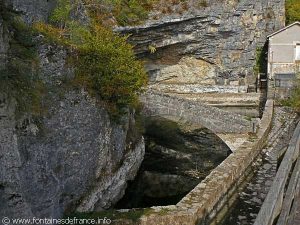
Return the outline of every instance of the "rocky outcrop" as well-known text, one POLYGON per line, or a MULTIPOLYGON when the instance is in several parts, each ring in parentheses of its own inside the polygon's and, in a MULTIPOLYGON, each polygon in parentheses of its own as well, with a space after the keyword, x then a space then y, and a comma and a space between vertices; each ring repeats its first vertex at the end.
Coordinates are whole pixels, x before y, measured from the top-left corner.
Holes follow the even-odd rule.
MULTIPOLYGON (((101 103, 90 97, 85 91, 64 86, 64 80, 73 77, 72 69, 66 67, 67 52, 63 48, 42 43, 38 36, 39 74, 45 90, 43 101, 46 111, 40 116, 32 116, 28 113, 23 113, 16 118, 16 102, 12 97, 0 92, 0 216, 24 218, 29 218, 33 216, 41 218, 47 217, 58 218, 71 211, 77 209, 83 211, 100 210, 109 208, 121 198, 125 190, 127 180, 134 179, 144 155, 144 142, 142 136, 136 132, 134 112, 128 112, 119 123, 113 122, 101 103)), ((13 1, 6 1, 7 7, 11 7, 19 13, 27 23, 37 20, 46 20, 48 15, 52 8, 53 1, 13 1)), ((0 47, 5 60, 8 49, 4 48, 9 33, 0 21, 0 47)))
POLYGON ((4 5, 9 8, 17 12, 19 12, 22 18, 25 22, 30 24, 31 23, 37 21, 46 21, 55 7, 56 5, 56 1, 54 0, 32 0, 28 1, 16 0, 1 0, 1 5, 4 5))
POLYGON ((124 34, 130 34, 129 41, 135 45, 135 49, 140 58, 146 61, 147 67, 149 71, 152 82, 161 82, 166 79, 170 83, 186 83, 186 78, 179 82, 179 78, 185 75, 188 80, 196 81, 201 84, 207 84, 207 79, 200 83, 199 78, 204 77, 209 77, 213 84, 242 85, 255 83, 255 77, 253 73, 253 69, 256 59, 256 49, 263 46, 266 41, 267 35, 284 26, 284 0, 267 1, 263 0, 254 1, 246 0, 242 1, 234 0, 219 1, 215 0, 210 0, 200 1, 204 4, 199 4, 199 1, 190 0, 185 3, 185 10, 177 14, 174 6, 169 6, 169 13, 162 16, 153 11, 153 19, 149 20, 143 25, 134 27, 129 27, 117 28, 116 30, 124 34), (192 63, 184 63, 182 62, 192 61, 192 63), (208 66, 211 70, 207 71, 208 66), (213 78, 210 73, 214 74, 213 78))

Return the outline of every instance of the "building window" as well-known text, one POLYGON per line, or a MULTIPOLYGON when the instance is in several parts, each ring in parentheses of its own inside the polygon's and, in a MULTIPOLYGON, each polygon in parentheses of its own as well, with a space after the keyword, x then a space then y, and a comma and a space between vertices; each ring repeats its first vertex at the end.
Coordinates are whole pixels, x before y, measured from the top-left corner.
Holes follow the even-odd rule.
POLYGON ((296 61, 300 61, 300 45, 298 45, 300 44, 296 45, 296 50, 295 59, 296 61))
POLYGON ((280 87, 281 85, 280 84, 280 80, 279 79, 275 79, 275 87, 280 87))

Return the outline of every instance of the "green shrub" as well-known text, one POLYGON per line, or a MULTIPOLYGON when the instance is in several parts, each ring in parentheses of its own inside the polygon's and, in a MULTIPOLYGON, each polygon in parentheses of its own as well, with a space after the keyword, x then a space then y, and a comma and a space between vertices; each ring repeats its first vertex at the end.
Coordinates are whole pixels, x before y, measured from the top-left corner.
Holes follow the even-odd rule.
POLYGON ((65 26, 65 22, 70 18, 71 9, 72 9, 70 2, 65 0, 58 0, 57 2, 57 6, 54 10, 50 18, 50 22, 51 21, 55 23, 59 24, 59 27, 62 28, 65 26))
POLYGON ((299 113, 300 113, 300 81, 298 81, 293 90, 291 95, 289 99, 285 100, 282 101, 283 105, 288 106, 294 108, 295 111, 299 113))
POLYGON ((74 60, 76 63, 76 79, 80 84, 85 86, 93 96, 98 96, 105 101, 108 108, 112 115, 117 115, 120 113, 128 106, 134 107, 137 103, 138 99, 138 94, 146 83, 146 75, 144 71, 142 63, 136 60, 131 46, 126 42, 126 38, 118 36, 111 31, 97 25, 93 25, 84 37, 82 44, 77 45, 77 54, 74 60))
MULTIPOLYGON (((97 21, 92 19, 90 24, 86 26, 63 16, 55 16, 55 26, 41 23, 35 25, 39 32, 46 34, 50 41, 54 41, 64 45, 72 52, 70 60, 72 66, 75 67, 75 78, 72 83, 77 86, 83 87, 93 96, 104 102, 107 109, 112 117, 119 118, 125 111, 126 107, 135 107, 138 103, 138 95, 147 81, 147 77, 142 63, 136 59, 131 45, 126 42, 126 37, 122 37, 116 34, 111 30, 102 26, 97 21)), ((61 8, 72 8, 63 4, 61 8)), ((53 12, 60 12, 62 9, 58 9, 53 12)))
POLYGON ((298 0, 286 0, 286 20, 287 24, 290 24, 297 21, 300 21, 300 1, 298 0))
POLYGON ((130 25, 134 25, 138 24, 147 19, 149 11, 151 10, 155 3, 160 0, 101 0, 103 1, 95 0, 84 0, 85 5, 86 5, 97 19, 97 20, 101 21, 106 14, 110 14, 111 12, 117 21, 118 25, 125 26, 130 25))
POLYGON ((254 68, 255 75, 256 74, 263 73, 267 73, 267 54, 268 48, 266 43, 263 47, 258 47, 256 50, 256 62, 254 68))

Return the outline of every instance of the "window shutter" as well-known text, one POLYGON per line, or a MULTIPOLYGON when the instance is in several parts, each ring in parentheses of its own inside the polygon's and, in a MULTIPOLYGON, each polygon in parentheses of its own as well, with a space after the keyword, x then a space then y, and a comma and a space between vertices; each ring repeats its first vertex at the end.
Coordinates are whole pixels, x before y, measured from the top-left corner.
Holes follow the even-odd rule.
POLYGON ((296 50, 295 59, 296 61, 300 61, 300 45, 296 45, 296 50))

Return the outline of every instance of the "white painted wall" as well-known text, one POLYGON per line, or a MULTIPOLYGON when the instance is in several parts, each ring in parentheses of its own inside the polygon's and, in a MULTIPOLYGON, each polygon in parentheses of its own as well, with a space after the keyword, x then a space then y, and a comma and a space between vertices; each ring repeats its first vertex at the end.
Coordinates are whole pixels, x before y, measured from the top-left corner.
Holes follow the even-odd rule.
POLYGON ((275 73, 287 73, 296 72, 296 67, 295 62, 300 60, 300 24, 296 24, 274 35, 269 38, 268 64, 268 74, 269 78, 273 78, 275 73))

